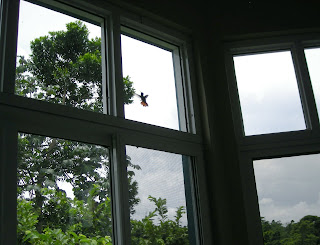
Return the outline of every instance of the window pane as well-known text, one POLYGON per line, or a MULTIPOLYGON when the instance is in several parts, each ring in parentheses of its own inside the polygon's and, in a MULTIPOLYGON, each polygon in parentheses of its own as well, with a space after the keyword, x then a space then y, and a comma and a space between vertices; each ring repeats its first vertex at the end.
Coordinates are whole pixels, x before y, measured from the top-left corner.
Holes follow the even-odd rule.
POLYGON ((320 154, 297 156, 254 161, 254 169, 260 209, 260 214, 262 218, 262 225, 264 234, 265 244, 281 244, 293 244, 316 244, 320 236, 319 232, 320 216, 320 180, 319 176, 320 168, 320 154), (306 239, 304 243, 302 239, 306 239))
POLYGON ((315 98, 318 111, 319 114, 320 104, 320 74, 319 70, 320 58, 320 48, 309 48, 311 49, 306 49, 305 52, 308 68, 312 85, 315 98))
POLYGON ((17 212, 18 220, 17 235, 19 244, 55 244, 81 244, 80 239, 87 240, 87 244, 95 244, 99 241, 103 244, 111 244, 112 227, 111 212, 110 180, 109 175, 109 154, 107 149, 99 146, 54 138, 28 134, 18 134, 18 156, 17 183, 18 187, 17 194, 17 212))
POLYGON ((252 135, 300 130, 306 129, 294 68, 291 55, 289 51, 237 56, 234 57, 234 62, 237 82, 241 106, 245 135, 252 135))
POLYGON ((183 161, 184 157, 181 155, 152 150, 130 146, 126 147, 128 170, 130 207, 131 215, 131 226, 132 244, 147 244, 147 240, 152 244, 189 244, 188 227, 186 212, 185 183, 183 171, 183 161))
POLYGON ((132 86, 134 90, 133 96, 126 92, 125 107, 125 118, 137 121, 173 129, 179 129, 179 119, 178 114, 176 84, 174 71, 173 56, 172 52, 160 48, 135 39, 124 35, 121 36, 123 74, 124 78, 128 83, 132 82, 132 86))
POLYGON ((101 27, 72 17, 22 0, 20 4, 18 38, 16 80, 15 93, 18 95, 36 99, 98 112, 102 112, 102 81, 101 58, 101 27))

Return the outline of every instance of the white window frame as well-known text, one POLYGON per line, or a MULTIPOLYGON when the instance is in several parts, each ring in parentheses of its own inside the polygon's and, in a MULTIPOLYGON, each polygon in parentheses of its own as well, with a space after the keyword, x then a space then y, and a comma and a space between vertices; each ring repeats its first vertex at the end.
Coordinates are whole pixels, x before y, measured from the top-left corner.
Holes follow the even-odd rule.
POLYGON ((0 202, 0 245, 16 244, 16 194, 17 136, 19 132, 42 135, 100 145, 108 147, 111 151, 112 164, 111 168, 113 221, 114 244, 131 244, 130 219, 128 200, 128 194, 127 173, 125 161, 125 146, 130 145, 190 156, 191 161, 188 168, 191 193, 189 199, 192 203, 194 235, 192 244, 211 244, 209 212, 203 157, 203 147, 199 115, 194 112, 198 112, 195 74, 193 70, 191 40, 188 33, 175 29, 175 25, 164 27, 160 20, 155 21, 150 17, 145 17, 144 13, 136 12, 135 7, 131 13, 106 2, 103 6, 95 6, 88 0, 79 1, 71 0, 52 1, 48 0, 36 0, 31 2, 52 8, 62 9, 79 16, 96 21, 102 20, 102 42, 106 49, 102 48, 103 93, 107 104, 101 114, 14 95, 19 4, 20 0, 1 0, 0 69, 1 73, 0 82, 0 167, 1 171, 0 202), (185 132, 168 129, 124 119, 122 87, 121 46, 120 36, 122 25, 142 31, 157 38, 172 42, 178 49, 173 50, 175 57, 175 70, 181 70, 179 79, 183 82, 183 88, 178 88, 178 93, 183 93, 184 97, 184 110, 179 111, 181 117, 185 118, 185 132))
POLYGON ((294 156, 320 153, 320 125, 316 105, 304 52, 304 48, 316 47, 320 47, 320 35, 312 33, 310 34, 289 34, 277 33, 273 36, 266 36, 255 39, 226 42, 225 49, 225 60, 228 79, 230 102, 232 106, 234 129, 237 141, 238 149, 238 155, 244 204, 246 217, 246 226, 248 233, 249 245, 263 245, 263 240, 262 229, 260 215, 257 192, 253 166, 254 160, 294 156), (291 51, 302 106, 307 129, 296 131, 275 133, 247 136, 244 133, 240 104, 233 61, 233 55, 255 53, 273 51, 282 51, 287 50, 291 51))

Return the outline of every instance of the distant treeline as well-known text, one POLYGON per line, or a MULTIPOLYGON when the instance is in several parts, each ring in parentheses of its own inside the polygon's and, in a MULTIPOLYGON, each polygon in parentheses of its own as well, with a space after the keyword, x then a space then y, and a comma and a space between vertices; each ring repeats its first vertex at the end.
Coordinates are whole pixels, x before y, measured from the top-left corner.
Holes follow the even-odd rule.
POLYGON ((264 245, 320 245, 320 217, 308 215, 304 217, 298 222, 294 222, 293 220, 289 223, 283 224, 279 221, 270 221, 272 222, 266 221, 264 217, 261 218, 263 234, 264 241, 264 245))

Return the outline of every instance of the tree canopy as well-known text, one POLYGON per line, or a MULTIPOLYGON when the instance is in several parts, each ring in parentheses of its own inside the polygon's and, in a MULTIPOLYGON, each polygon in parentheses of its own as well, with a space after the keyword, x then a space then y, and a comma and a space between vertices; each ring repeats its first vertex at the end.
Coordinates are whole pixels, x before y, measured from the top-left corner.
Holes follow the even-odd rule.
POLYGON ((279 221, 272 220, 271 222, 267 221, 262 217, 261 219, 264 241, 264 245, 320 245, 320 218, 316 216, 310 215, 305 216, 297 222, 292 221, 287 224, 283 224, 279 221))
MULTIPOLYGON (((29 60, 20 55, 16 72, 16 94, 47 101, 52 103, 61 104, 98 112, 102 112, 102 80, 101 57, 101 38, 89 39, 89 31, 85 24, 79 21, 66 24, 67 30, 63 31, 49 32, 48 35, 37 38, 30 43, 31 53, 29 60)), ((124 89, 124 104, 130 104, 133 102, 132 98, 135 93, 132 82, 128 76, 123 79, 124 89)))

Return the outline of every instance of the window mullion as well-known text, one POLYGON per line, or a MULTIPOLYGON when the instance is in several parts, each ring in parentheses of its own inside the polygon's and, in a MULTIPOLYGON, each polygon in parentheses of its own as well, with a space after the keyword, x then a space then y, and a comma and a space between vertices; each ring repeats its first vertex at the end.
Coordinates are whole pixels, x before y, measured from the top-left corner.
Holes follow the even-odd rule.
POLYGON ((123 87, 122 76, 121 53, 121 34, 120 19, 120 15, 114 12, 112 16, 112 20, 110 24, 110 33, 108 47, 112 54, 111 61, 113 63, 108 66, 112 69, 109 70, 109 76, 110 90, 109 94, 111 102, 110 111, 111 115, 117 116, 123 118, 124 118, 124 108, 123 87))
POLYGON ((1 86, 0 91, 7 93, 14 93, 15 79, 15 68, 16 56, 18 28, 19 4, 20 0, 3 0, 1 6, 1 39, 0 62, 1 76, 0 80, 1 86))
POLYGON ((16 194, 17 188, 16 184, 17 176, 17 131, 12 126, 7 123, 0 122, 0 170, 1 175, 0 194, 0 202, 1 206, 0 219, 1 224, 0 227, 0 244, 3 245, 12 244, 12 245, 16 244, 17 237, 16 234, 17 227, 16 229, 17 212, 16 214, 17 200, 16 194))
POLYGON ((303 47, 300 42, 296 42, 293 47, 292 52, 295 68, 298 78, 297 80, 298 82, 302 104, 304 111, 306 124, 307 128, 311 129, 314 131, 319 132, 320 130, 318 115, 314 96, 311 81, 309 74, 303 47))
POLYGON ((177 99, 178 112, 179 122, 179 126, 181 131, 189 131, 188 128, 185 112, 184 99, 183 83, 182 78, 182 69, 181 65, 180 60, 181 55, 178 48, 177 48, 172 51, 174 68, 175 72, 173 73, 175 74, 177 99))
POLYGON ((245 207, 246 219, 246 225, 248 233, 249 243, 250 245, 263 244, 263 235, 261 231, 262 230, 260 214, 258 200, 257 191, 255 183, 255 179, 252 158, 246 153, 243 152, 239 154, 240 158, 239 157, 240 162, 239 164, 240 170, 243 194, 243 198, 245 207))
POLYGON ((113 138, 112 159, 111 166, 111 170, 113 205, 112 204, 113 212, 113 217, 114 223, 113 227, 114 239, 116 245, 131 245, 130 217, 129 208, 129 196, 128 187, 127 172, 126 159, 125 146, 119 136, 115 135, 113 138))
POLYGON ((103 113, 106 114, 110 114, 110 104, 109 89, 108 77, 107 75, 109 70, 107 66, 108 64, 108 50, 109 50, 107 45, 108 43, 107 38, 109 33, 108 32, 108 20, 104 19, 104 20, 101 24, 101 55, 102 61, 101 59, 102 65, 101 63, 102 69, 102 93, 103 113))
POLYGON ((227 74, 229 82, 229 87, 230 99, 231 105, 233 109, 233 118, 235 131, 237 138, 238 142, 241 144, 243 141, 244 135, 244 131, 243 120, 241 111, 240 100, 237 85, 236 79, 235 70, 232 53, 230 51, 226 51, 225 58, 227 74))

